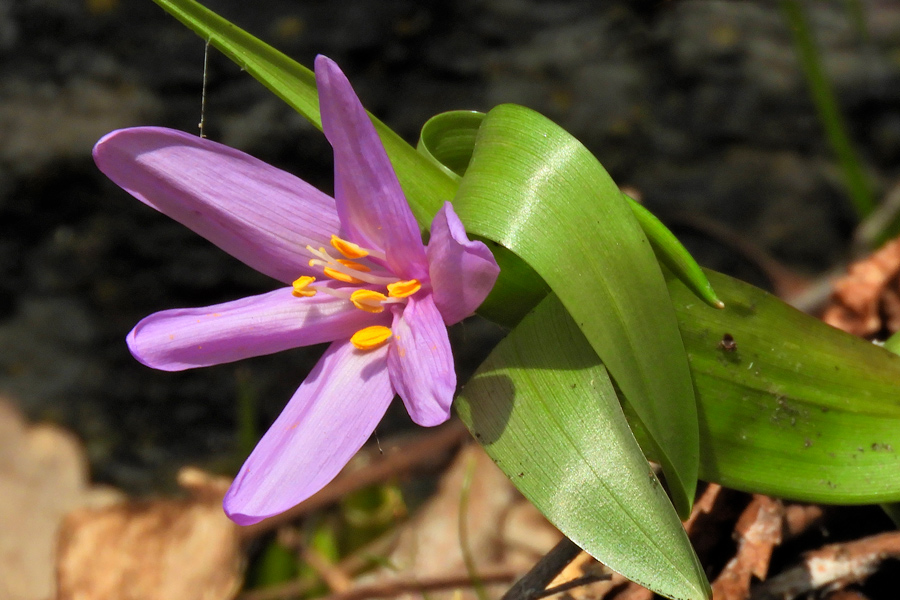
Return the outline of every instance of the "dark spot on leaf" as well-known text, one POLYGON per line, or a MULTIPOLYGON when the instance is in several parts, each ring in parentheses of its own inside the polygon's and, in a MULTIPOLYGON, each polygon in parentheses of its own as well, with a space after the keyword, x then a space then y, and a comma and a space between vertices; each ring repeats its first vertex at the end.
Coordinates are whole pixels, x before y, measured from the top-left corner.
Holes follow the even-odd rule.
POLYGON ((737 350, 737 344, 733 337, 730 333, 724 333, 721 339, 718 344, 718 348, 726 352, 733 352, 737 350))

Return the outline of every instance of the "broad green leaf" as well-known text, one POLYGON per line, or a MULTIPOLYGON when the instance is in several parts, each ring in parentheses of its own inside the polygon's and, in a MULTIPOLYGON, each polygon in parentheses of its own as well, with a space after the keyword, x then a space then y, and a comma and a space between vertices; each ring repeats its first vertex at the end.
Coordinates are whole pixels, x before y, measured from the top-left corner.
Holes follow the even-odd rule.
MULTIPOLYGON (((696 388, 700 428, 700 478, 738 489, 812 502, 861 504, 900 501, 900 356, 833 328, 793 308, 760 289, 718 273, 706 271, 727 308, 717 311, 701 303, 676 277, 667 278, 696 388), (733 338, 735 347, 721 343, 726 333, 733 338)), ((639 442, 645 434, 632 412, 629 418, 639 442)))
MULTIPOLYGON (((433 116, 423 125, 417 147, 419 151, 457 181, 463 176, 471 159, 477 134, 485 115, 475 111, 450 111, 433 116)), ((688 285, 699 297, 712 306, 721 308, 722 304, 699 265, 671 231, 666 228, 652 213, 628 196, 624 195, 659 260, 688 285)))
POLYGON ((526 261, 559 297, 651 432, 651 443, 665 472, 678 513, 687 517, 695 490, 698 455, 696 408, 687 361, 662 273, 649 245, 625 199, 601 165, 577 140, 540 114, 515 105, 501 105, 487 114, 480 128, 474 152, 453 204, 471 232, 497 241, 526 261))
POLYGON ((551 294, 503 340, 466 386, 456 405, 458 412, 491 457, 532 503, 572 540, 609 567, 644 586, 671 598, 696 599, 709 598, 709 586, 676 514, 631 433, 607 373, 575 323, 555 296, 551 294))
POLYGON ((417 150, 431 160, 456 182, 464 175, 471 157, 478 129, 486 114, 480 112, 457 110, 439 114, 426 121, 421 130, 417 150))

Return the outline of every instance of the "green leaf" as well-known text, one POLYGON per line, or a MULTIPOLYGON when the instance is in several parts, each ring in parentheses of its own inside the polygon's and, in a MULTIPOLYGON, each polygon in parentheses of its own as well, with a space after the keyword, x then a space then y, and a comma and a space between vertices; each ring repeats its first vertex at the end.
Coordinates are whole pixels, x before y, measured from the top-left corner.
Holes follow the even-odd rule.
POLYGON ((700 599, 709 597, 708 583, 678 518, 631 433, 605 369, 559 300, 551 294, 502 341, 468 384, 456 403, 457 411, 492 458, 534 505, 569 538, 609 567, 648 588, 672 598, 700 599))
MULTIPOLYGON (((715 311, 700 302, 676 277, 667 278, 696 388, 700 428, 700 477, 733 488, 811 502, 861 504, 900 501, 900 356, 833 328, 793 308, 760 289, 718 273, 706 271, 727 308, 715 311), (734 348, 721 342, 726 333, 734 339, 734 348)), ((646 435, 632 412, 629 417, 638 440, 646 435)))
POLYGON ((649 241, 658 260, 673 273, 702 300, 714 308, 720 309, 725 306, 718 297, 703 270, 677 238, 660 220, 648 210, 625 194, 633 213, 649 241))
POLYGON ((417 150, 431 160, 449 176, 457 182, 464 174, 471 158, 478 130, 486 114, 480 112, 458 110, 439 114, 426 121, 421 130, 417 150))
MULTIPOLYGON (((475 111, 450 111, 436 115, 427 121, 422 128, 417 149, 457 181, 464 175, 471 158, 478 132, 485 115, 475 111)), ((630 197, 623 194, 650 243, 658 259, 685 282, 699 297, 712 306, 721 308, 722 304, 699 265, 670 230, 665 227, 652 213, 630 197)), ((542 296, 526 307, 533 306, 542 296)))
POLYGON ((481 125, 474 153, 453 204, 470 231, 497 241, 526 261, 559 297, 651 432, 651 443, 667 477, 677 510, 687 518, 695 489, 698 459, 696 408, 687 361, 662 273, 648 242, 621 193, 600 164, 577 140, 540 114, 515 105, 502 105, 490 111, 481 125))

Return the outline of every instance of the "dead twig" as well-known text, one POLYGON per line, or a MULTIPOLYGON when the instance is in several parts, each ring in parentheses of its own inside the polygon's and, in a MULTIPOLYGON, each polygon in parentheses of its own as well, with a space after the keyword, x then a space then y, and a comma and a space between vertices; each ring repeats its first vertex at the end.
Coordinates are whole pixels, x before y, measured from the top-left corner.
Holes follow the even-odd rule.
POLYGON ((309 547, 304 547, 301 552, 301 557, 319 576, 326 584, 332 592, 343 593, 353 588, 352 579, 337 565, 333 564, 314 549, 309 547))
POLYGON ((501 600, 532 600, 538 597, 563 569, 577 557, 581 550, 574 542, 564 537, 552 550, 539 560, 529 572, 518 581, 502 596, 501 600))
POLYGON ((751 600, 782 600, 791 598, 817 590, 834 590, 862 581, 875 572, 884 559, 900 557, 900 531, 893 531, 849 542, 829 545, 807 554, 802 562, 756 587, 751 596, 751 600))
POLYGON ((313 496, 286 512, 272 517, 256 524, 241 528, 241 537, 245 539, 253 539, 293 521, 304 515, 332 504, 348 494, 371 485, 382 482, 417 468, 431 467, 452 448, 460 444, 468 435, 468 431, 460 421, 455 420, 443 426, 393 452, 386 454, 384 459, 378 460, 364 468, 348 473, 343 473, 313 496))
MULTIPOLYGON (((366 600, 370 598, 389 598, 411 592, 421 593, 458 588, 468 588, 472 586, 472 581, 468 573, 423 579, 389 581, 371 585, 364 585, 339 593, 323 597, 319 600, 366 600)), ((279 600, 296 597, 307 591, 302 582, 289 582, 285 584, 244 593, 238 596, 238 600, 279 600)), ((497 584, 512 581, 519 575, 521 571, 510 569, 499 569, 479 573, 478 577, 481 582, 487 584, 497 584)))
POLYGON ((531 600, 536 600, 565 592, 583 586, 600 581, 612 579, 609 574, 603 574, 598 573, 594 574, 588 574, 569 581, 563 584, 546 589, 531 596, 531 600))

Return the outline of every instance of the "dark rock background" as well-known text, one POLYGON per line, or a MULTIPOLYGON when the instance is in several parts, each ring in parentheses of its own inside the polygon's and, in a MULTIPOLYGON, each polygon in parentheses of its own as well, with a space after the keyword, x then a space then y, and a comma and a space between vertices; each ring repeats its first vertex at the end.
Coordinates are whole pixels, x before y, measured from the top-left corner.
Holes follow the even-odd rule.
MULTIPOLYGON (((171 483, 171 472, 188 461, 227 470, 241 460, 236 433, 236 398, 253 400, 262 426, 275 416, 316 357, 315 348, 192 372, 172 374, 151 371, 132 360, 122 339, 137 320, 154 310, 222 301, 272 289, 270 282, 112 186, 93 166, 89 151, 100 135, 119 127, 153 124, 197 131, 204 43, 149 0, 0 0, 0 387, 34 418, 63 422, 86 440, 97 477, 139 492, 171 483)), ((487 109, 500 102, 517 102, 546 114, 585 142, 620 184, 639 189, 647 205, 679 230, 679 215, 706 215, 744 234, 792 268, 816 274, 846 256, 855 220, 796 60, 789 31, 776 1, 461 0, 441 3, 378 0, 213 2, 210 7, 309 66, 318 52, 341 63, 367 107, 412 142, 425 119, 445 109, 487 109)), ((875 187, 882 193, 896 180, 900 154, 900 4, 884 0, 862 1, 866 27, 857 27, 845 0, 806 3, 829 75, 875 187)), ((207 135, 294 172, 326 190, 331 186, 331 153, 321 136, 265 89, 214 50, 209 63, 207 135)), ((739 258, 684 228, 685 239, 706 265, 744 275, 739 258)))

